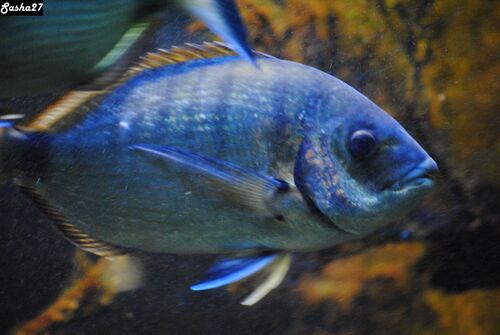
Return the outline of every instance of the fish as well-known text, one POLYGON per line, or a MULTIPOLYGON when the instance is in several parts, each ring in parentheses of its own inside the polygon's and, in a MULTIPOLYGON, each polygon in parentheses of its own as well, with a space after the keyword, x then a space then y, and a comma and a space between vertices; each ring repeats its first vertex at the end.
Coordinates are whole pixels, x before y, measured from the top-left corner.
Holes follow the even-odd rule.
POLYGON ((355 89, 331 75, 306 65, 259 53, 254 54, 258 68, 239 56, 229 46, 219 43, 205 43, 201 45, 190 44, 148 54, 116 84, 104 92, 76 92, 31 119, 5 124, 0 142, 0 160, 4 179, 13 180, 65 237, 84 250, 105 257, 141 252, 180 254, 224 254, 191 289, 201 291, 222 287, 262 272, 269 274, 242 303, 253 306, 285 278, 294 254, 324 249, 368 235, 411 209, 432 189, 438 168, 436 163, 396 120, 355 89))
POLYGON ((249 61, 254 62, 248 45, 246 29, 234 0, 181 0, 177 1, 159 0, 140 1, 136 0, 111 0, 107 1, 93 0, 50 0, 43 3, 43 16, 5 16, 0 19, 0 31, 2 35, 0 42, 0 98, 23 96, 31 96, 39 94, 61 92, 99 77, 107 84, 115 80, 115 74, 131 64, 128 62, 140 55, 143 43, 163 22, 164 18, 153 15, 158 12, 175 10, 175 4, 180 5, 202 21, 224 40, 231 44, 238 53, 249 61))

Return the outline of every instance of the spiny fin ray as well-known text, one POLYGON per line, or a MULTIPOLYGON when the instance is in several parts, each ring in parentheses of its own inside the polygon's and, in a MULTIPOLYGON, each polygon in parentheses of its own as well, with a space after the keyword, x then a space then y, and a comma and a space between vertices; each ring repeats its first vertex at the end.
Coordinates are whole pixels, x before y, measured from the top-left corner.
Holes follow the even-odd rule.
MULTIPOLYGON (((145 70, 202 59, 206 59, 229 56, 238 56, 237 52, 227 45, 221 42, 205 42, 201 45, 188 43, 181 47, 174 46, 168 50, 159 49, 155 52, 151 52, 140 58, 141 60, 137 65, 130 67, 123 75, 123 63, 129 63, 124 61, 119 61, 117 65, 112 67, 89 83, 84 84, 65 94, 38 114, 15 127, 24 132, 35 132, 54 133, 71 125, 73 118, 78 119, 79 114, 84 114, 91 108, 83 108, 101 100, 114 89, 141 72, 145 70)), ((252 51, 256 57, 274 58, 274 57, 260 52, 252 51)))
POLYGON ((69 92, 48 106, 41 112, 36 115, 32 118, 16 126, 16 128, 24 132, 42 132, 49 133, 60 129, 62 125, 61 122, 69 117, 73 115, 74 111, 80 108, 94 99, 107 93, 107 91, 80 91, 76 90, 69 92))
MULTIPOLYGON (((230 56, 235 56, 239 55, 236 51, 227 45, 221 42, 213 41, 215 42, 204 42, 202 45, 187 43, 183 47, 175 46, 168 50, 159 49, 155 52, 147 53, 138 64, 130 69, 127 75, 129 78, 144 70, 168 65, 182 63, 198 59, 206 59, 230 56)), ((260 52, 252 51, 255 57, 274 58, 271 56, 260 52)))

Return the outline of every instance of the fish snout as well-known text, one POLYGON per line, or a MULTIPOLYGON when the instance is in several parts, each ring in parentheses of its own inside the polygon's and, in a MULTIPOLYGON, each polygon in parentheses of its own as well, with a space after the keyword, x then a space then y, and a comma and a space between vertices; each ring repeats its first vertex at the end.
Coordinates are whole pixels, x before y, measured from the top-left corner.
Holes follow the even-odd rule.
POLYGON ((403 187, 414 186, 432 186, 439 169, 437 163, 428 155, 422 162, 417 165, 401 178, 398 184, 403 187))

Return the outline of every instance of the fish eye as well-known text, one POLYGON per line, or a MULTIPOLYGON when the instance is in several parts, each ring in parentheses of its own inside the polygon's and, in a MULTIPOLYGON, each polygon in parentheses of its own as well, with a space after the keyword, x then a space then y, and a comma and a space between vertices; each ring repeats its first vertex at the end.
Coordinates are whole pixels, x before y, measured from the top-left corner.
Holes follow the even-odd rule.
POLYGON ((351 153, 354 158, 361 159, 367 158, 375 152, 377 148, 377 141, 374 135, 370 131, 366 130, 356 130, 351 136, 349 144, 349 148, 351 153))

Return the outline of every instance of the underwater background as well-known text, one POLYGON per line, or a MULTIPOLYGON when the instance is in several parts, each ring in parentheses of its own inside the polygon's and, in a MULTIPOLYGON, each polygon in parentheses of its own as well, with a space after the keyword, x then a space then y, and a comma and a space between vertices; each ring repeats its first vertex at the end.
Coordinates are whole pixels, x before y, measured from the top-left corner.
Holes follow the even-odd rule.
MULTIPOLYGON (((500 3, 492 0, 431 1, 367 0, 238 0, 254 48, 278 57, 304 63, 335 75, 362 92, 396 118, 438 162, 441 171, 436 188, 426 201, 406 216, 360 241, 347 243, 321 252, 296 255, 294 264, 284 283, 261 302, 253 307, 240 306, 239 301, 249 292, 245 283, 207 292, 191 292, 189 287, 218 256, 178 256, 150 254, 141 255, 144 277, 138 288, 134 272, 124 276, 130 267, 127 260, 117 264, 78 251, 51 228, 46 219, 13 184, 0 187, 0 334, 366 334, 500 334, 500 145, 498 133, 500 129, 500 61, 500 3)), ((186 16, 170 12, 165 26, 158 30, 145 46, 144 50, 214 39, 203 25, 186 16)), ((45 95, 32 98, 3 99, 0 104, 4 110, 27 114, 37 112, 57 97, 45 95)))

